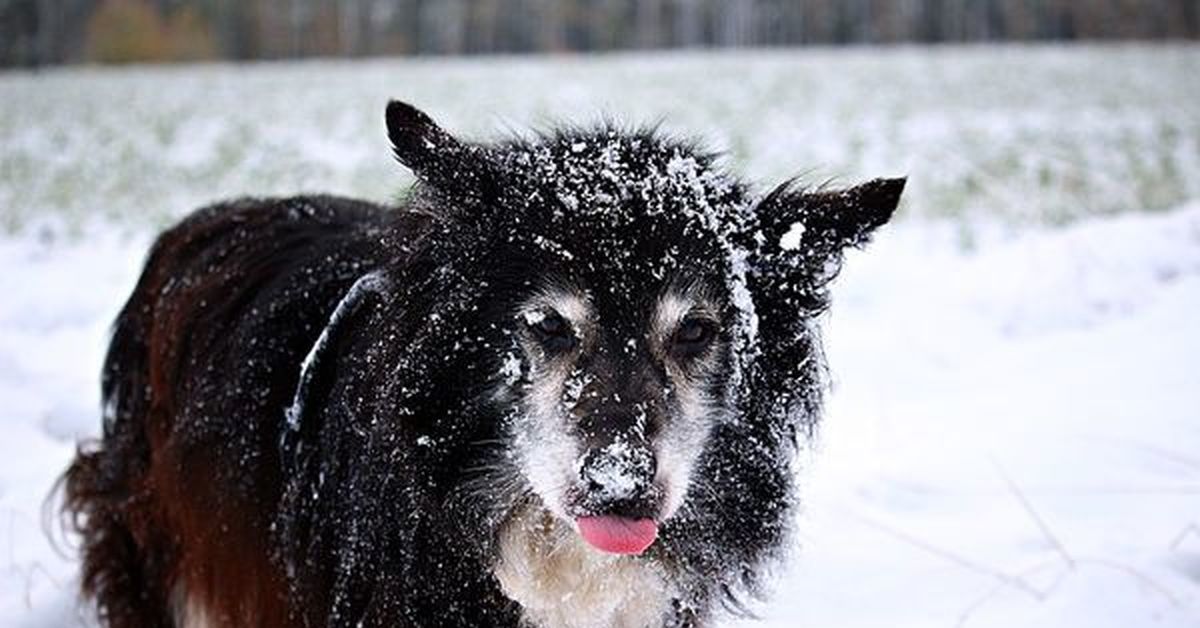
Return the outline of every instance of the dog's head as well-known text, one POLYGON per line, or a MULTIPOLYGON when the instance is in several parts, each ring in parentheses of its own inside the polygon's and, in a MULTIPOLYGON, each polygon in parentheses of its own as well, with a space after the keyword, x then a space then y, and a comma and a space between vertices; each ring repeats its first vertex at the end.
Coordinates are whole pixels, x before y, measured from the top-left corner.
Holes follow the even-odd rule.
POLYGON ((817 361, 809 321, 825 306, 825 285, 836 272, 843 248, 864 242, 871 230, 887 221, 897 205, 904 180, 878 180, 847 190, 810 193, 784 185, 759 198, 718 166, 712 156, 651 131, 623 131, 609 126, 552 133, 533 140, 484 145, 458 141, 413 107, 393 101, 386 112, 389 132, 398 159, 416 172, 422 184, 416 201, 446 225, 444 232, 468 240, 482 270, 478 282, 488 298, 495 380, 487 395, 507 420, 512 466, 548 512, 574 525, 595 548, 618 553, 641 553, 695 492, 694 471, 713 444, 710 434, 723 424, 776 418, 789 425, 813 419, 803 398, 817 361))

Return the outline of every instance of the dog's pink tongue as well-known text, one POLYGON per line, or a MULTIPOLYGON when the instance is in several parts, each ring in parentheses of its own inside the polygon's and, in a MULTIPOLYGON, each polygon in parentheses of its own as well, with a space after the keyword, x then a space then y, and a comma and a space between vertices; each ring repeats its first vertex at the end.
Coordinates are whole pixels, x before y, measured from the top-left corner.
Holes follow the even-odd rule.
POLYGON ((638 555, 645 551, 656 539, 658 527, 653 519, 632 519, 610 516, 593 516, 576 518, 579 531, 584 540, 597 549, 609 553, 638 555))

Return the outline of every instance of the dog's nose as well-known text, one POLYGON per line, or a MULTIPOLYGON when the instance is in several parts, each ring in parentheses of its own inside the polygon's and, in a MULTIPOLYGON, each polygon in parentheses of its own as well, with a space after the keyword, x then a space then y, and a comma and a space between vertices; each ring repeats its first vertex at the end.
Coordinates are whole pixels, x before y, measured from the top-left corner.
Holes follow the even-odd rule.
POLYGON ((656 460, 647 446, 619 440, 600 448, 593 449, 584 456, 580 465, 579 474, 591 502, 618 502, 638 499, 645 495, 652 486, 656 468, 656 460))

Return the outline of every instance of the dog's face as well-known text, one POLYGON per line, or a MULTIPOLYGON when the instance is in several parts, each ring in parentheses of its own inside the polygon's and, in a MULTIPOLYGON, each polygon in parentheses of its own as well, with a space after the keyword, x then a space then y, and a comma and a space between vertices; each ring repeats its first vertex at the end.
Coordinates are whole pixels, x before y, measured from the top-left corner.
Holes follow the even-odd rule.
POLYGON ((721 286, 695 281, 626 286, 621 277, 601 277, 608 285, 569 281, 540 286, 518 309, 514 317, 521 361, 527 376, 507 385, 505 398, 515 403, 516 454, 530 484, 547 508, 568 521, 591 516, 612 516, 635 520, 666 521, 678 510, 687 491, 691 472, 714 422, 729 410, 724 388, 729 368, 728 320, 721 286))
POLYGON ((576 527, 589 543, 611 553, 641 553, 687 501, 695 470, 718 424, 736 419, 751 383, 743 374, 768 342, 767 359, 803 361, 789 346, 808 346, 778 334, 797 334, 821 302, 822 289, 842 247, 859 241, 894 210, 900 187, 889 185, 873 198, 866 186, 841 194, 799 196, 782 187, 755 204, 742 185, 693 148, 646 133, 623 133, 609 129, 547 137, 539 141, 485 147, 458 142, 410 107, 393 102, 388 111, 389 130, 398 155, 441 200, 467 215, 451 218, 474 226, 488 242, 491 271, 486 281, 499 301, 493 316, 508 343, 496 346, 497 381, 490 398, 509 422, 513 465, 547 511, 576 527), (810 233, 802 251, 789 254, 785 236, 798 221, 810 233), (883 207, 858 218, 842 211, 862 198, 883 207), (805 211, 815 208, 823 213, 806 221, 805 211))
POLYGON ((532 204, 525 209, 536 225, 529 228, 537 261, 526 281, 529 290, 514 307, 512 321, 523 377, 505 385, 513 407, 514 453, 524 476, 547 509, 567 522, 577 523, 585 538, 605 550, 639 552, 653 540, 657 526, 671 518, 685 500, 694 466, 715 423, 732 410, 726 387, 733 367, 730 344, 740 319, 731 308, 728 253, 719 233, 705 224, 705 218, 734 213, 741 205, 740 189, 707 166, 679 153, 650 153, 624 138, 601 134, 536 148, 527 160, 521 153, 508 157, 532 204))
POLYGON ((506 358, 514 377, 503 378, 496 398, 510 409, 516 465, 545 508, 566 522, 577 525, 586 540, 607 551, 638 553, 653 541, 658 525, 671 519, 685 501, 692 475, 714 425, 734 411, 729 386, 736 364, 733 347, 751 313, 733 307, 732 244, 721 227, 746 209, 744 191, 706 159, 677 146, 662 146, 651 137, 602 131, 504 148, 496 155, 504 181, 503 209, 516 219, 497 254, 518 294, 508 314, 513 348, 506 358))

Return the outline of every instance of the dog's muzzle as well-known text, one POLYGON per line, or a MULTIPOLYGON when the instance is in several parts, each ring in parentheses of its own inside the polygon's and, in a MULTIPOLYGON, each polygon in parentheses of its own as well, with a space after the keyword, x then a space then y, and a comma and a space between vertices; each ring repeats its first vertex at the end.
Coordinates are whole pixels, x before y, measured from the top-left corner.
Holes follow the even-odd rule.
POLYGON ((654 484, 656 461, 648 447, 640 444, 635 445, 622 441, 616 441, 604 447, 591 450, 583 456, 579 466, 579 507, 588 514, 614 515, 628 517, 654 517, 657 513, 659 492, 654 484))
POLYGON ((589 544, 603 551, 622 554, 640 554, 653 543, 657 535, 658 517, 661 509, 662 491, 655 483, 656 461, 648 446, 641 443, 634 444, 624 440, 617 440, 603 447, 591 450, 582 457, 579 466, 579 484, 571 493, 571 506, 579 532, 589 544))

